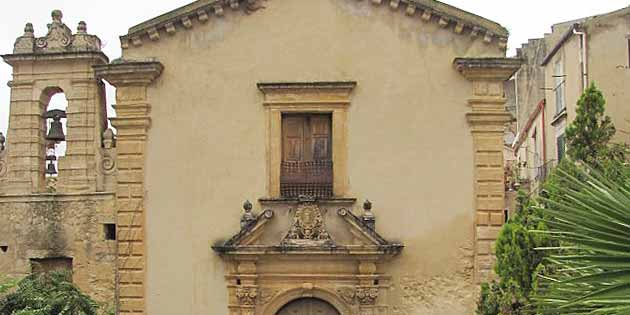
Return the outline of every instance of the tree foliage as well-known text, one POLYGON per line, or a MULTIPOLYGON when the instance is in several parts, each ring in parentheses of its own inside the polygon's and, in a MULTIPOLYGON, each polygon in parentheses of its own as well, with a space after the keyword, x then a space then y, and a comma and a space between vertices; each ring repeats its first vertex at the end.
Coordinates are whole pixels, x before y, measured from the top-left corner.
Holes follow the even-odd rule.
MULTIPOLYGON (((499 281, 482 285, 477 311, 477 315, 564 314, 584 314, 571 307, 559 311, 560 305, 572 303, 582 298, 581 302, 572 305, 578 308, 590 303, 588 310, 599 310, 593 304, 593 299, 585 298, 586 294, 593 294, 599 290, 610 289, 610 283, 603 284, 587 283, 587 281, 613 281, 609 278, 592 276, 596 271, 605 272, 602 267, 584 257, 592 257, 596 251, 592 248, 587 249, 578 247, 572 229, 576 229, 575 223, 594 224, 588 220, 603 212, 573 211, 570 203, 582 202, 574 207, 589 206, 588 211, 593 211, 592 206, 597 205, 610 208, 612 200, 604 198, 605 193, 613 196, 611 191, 604 192, 603 187, 593 185, 595 179, 610 186, 617 179, 623 178, 630 179, 630 169, 627 165, 630 150, 626 144, 609 144, 616 130, 609 117, 604 116, 605 102, 603 95, 592 83, 579 100, 576 119, 566 129, 568 159, 563 159, 543 184, 540 194, 527 197, 521 194, 518 201, 517 215, 503 227, 496 243, 497 262, 495 266, 499 281), (559 216, 557 210, 561 204, 565 216, 559 216), (568 192, 579 194, 586 199, 579 199, 568 192), (576 281, 576 276, 591 276, 576 281), (573 262, 571 258, 582 257, 573 262), (563 287, 558 283, 569 283, 563 287)), ((621 188, 617 187, 616 198, 621 191, 630 192, 630 185, 626 184, 621 188)), ((580 241, 593 242, 591 233, 579 237, 580 241)), ((630 309, 625 309, 628 313, 593 312, 592 314, 617 314, 630 315, 630 309)), ((615 205, 619 207, 626 201, 617 199, 615 205)), ((630 234, 630 222, 626 222, 626 232, 630 234)), ((597 231, 601 226, 590 225, 591 229, 597 231)), ((606 221, 609 217, 601 216, 596 219, 606 221)), ((598 307, 609 302, 598 301, 598 307)), ((630 279, 630 272, 623 275, 626 279, 630 279)), ((604 273, 608 277, 619 275, 604 273)))
POLYGON ((68 272, 59 272, 41 273, 32 275, 25 278, 18 283, 14 291, 8 294, 0 299, 0 315, 97 315, 98 305, 90 297, 84 294, 76 287, 71 282, 71 278, 68 272))
POLYGON ((606 149, 609 142, 614 135, 616 130, 609 116, 605 116, 605 100, 601 91, 596 86, 593 82, 585 91, 577 103, 577 108, 575 120, 566 129, 565 133, 568 147, 567 153, 574 161, 583 161, 587 163, 593 163, 595 157, 600 156, 600 153, 606 149))
POLYGON ((561 170, 555 175, 572 184, 554 187, 561 197, 555 200, 545 199, 549 206, 542 210, 547 216, 548 230, 540 232, 561 244, 548 259, 548 265, 554 271, 542 277, 543 285, 535 298, 541 314, 618 314, 622 315, 630 314, 630 181, 628 166, 621 164, 613 164, 613 168, 621 168, 617 173, 618 177, 608 177, 602 172, 591 167, 582 167, 578 169, 579 177, 561 170))

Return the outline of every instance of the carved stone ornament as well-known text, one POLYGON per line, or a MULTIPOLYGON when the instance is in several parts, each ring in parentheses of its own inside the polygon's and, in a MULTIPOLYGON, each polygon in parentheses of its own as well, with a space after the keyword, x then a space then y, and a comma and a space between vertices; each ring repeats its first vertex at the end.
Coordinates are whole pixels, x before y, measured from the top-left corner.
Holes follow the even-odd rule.
POLYGON ((332 245, 332 240, 329 233, 325 230, 324 225, 323 217, 319 208, 315 203, 309 203, 301 203, 295 212, 294 221, 289 231, 282 242, 285 245, 303 246, 332 245))
POLYGON ((354 305, 356 302, 356 288, 354 287, 341 287, 336 290, 337 294, 344 300, 344 302, 350 305, 354 305))
POLYGON ((379 294, 379 291, 377 287, 358 287, 356 290, 356 297, 358 301, 361 305, 373 305, 375 304, 379 294))
POLYGON ((7 164, 5 159, 6 157, 5 143, 6 139, 2 132, 0 132, 0 178, 4 177, 6 175, 7 171, 7 164))
POLYGON ((116 169, 116 161, 114 157, 113 157, 109 154, 105 154, 103 157, 101 164, 101 170, 103 174, 108 175, 115 173, 116 169))
POLYGON ((62 12, 55 9, 52 13, 52 23, 48 24, 48 32, 45 37, 35 38, 33 24, 27 23, 24 30, 24 34, 16 40, 14 47, 14 54, 38 53, 84 51, 90 51, 101 52, 101 42, 98 37, 87 33, 87 27, 85 22, 81 21, 77 28, 77 33, 73 35, 72 31, 62 20, 63 16, 62 12))
POLYGON ((7 173, 7 165, 6 161, 3 160, 1 156, 0 157, 0 178, 4 177, 7 173))
POLYGON ((267 304, 278 294, 279 290, 275 289, 262 289, 259 296, 258 303, 261 305, 265 305, 267 304))
POLYGON ((249 305, 247 306, 255 305, 258 294, 258 293, 256 288, 237 288, 235 293, 236 297, 237 298, 240 305, 249 305))
POLYGON ((36 46, 43 49, 50 50, 64 50, 71 44, 72 38, 72 32, 62 21, 63 13, 57 9, 52 12, 52 23, 48 24, 48 34, 44 37, 36 39, 36 46))

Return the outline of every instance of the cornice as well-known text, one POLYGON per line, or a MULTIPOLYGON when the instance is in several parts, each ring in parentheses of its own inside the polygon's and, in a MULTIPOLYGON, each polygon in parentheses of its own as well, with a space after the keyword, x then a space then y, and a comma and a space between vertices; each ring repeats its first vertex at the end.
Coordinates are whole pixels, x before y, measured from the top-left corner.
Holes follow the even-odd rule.
POLYGON ((469 80, 497 80, 504 81, 509 79, 515 72, 519 70, 523 61, 517 58, 456 58, 453 63, 456 69, 469 80))
POLYGON ((116 87, 127 85, 148 85, 154 81, 162 72, 164 68, 160 62, 156 61, 117 60, 109 64, 93 66, 97 76, 98 77, 106 80, 116 87))
MULTIPOLYGON (((412 17, 416 17, 425 22, 435 23, 444 28, 450 28, 454 33, 481 39, 488 44, 496 44, 504 50, 507 46, 507 41, 509 33, 504 27, 497 23, 482 17, 434 0, 364 0, 378 7, 385 2, 389 2, 389 7, 392 11, 412 17)), ((130 28, 127 34, 120 37, 121 47, 127 49, 137 46, 141 46, 145 40, 158 41, 165 34, 174 35, 179 31, 191 29, 196 25, 193 21, 205 24, 211 17, 220 18, 224 16, 227 9, 238 10, 244 10, 247 14, 265 7, 256 0, 199 0, 192 3, 137 25, 130 28)), ((351 0, 338 0, 342 1, 353 1, 351 0)))
POLYGON ((22 62, 53 61, 76 60, 96 60, 97 62, 105 64, 109 62, 108 57, 103 53, 99 51, 69 51, 67 52, 56 52, 41 54, 43 53, 29 53, 7 54, 1 56, 6 63, 12 66, 22 62))

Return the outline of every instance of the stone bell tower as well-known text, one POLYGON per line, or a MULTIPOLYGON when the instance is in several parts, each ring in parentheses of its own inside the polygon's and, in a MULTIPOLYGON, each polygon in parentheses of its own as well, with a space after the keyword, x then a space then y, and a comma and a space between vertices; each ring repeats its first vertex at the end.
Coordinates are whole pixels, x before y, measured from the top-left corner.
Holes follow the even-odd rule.
POLYGON ((54 11, 45 37, 35 37, 33 24, 27 23, 23 35, 16 39, 13 53, 1 56, 13 68, 13 78, 8 84, 11 89, 9 126, 7 135, 0 135, 0 234, 0 274, 19 279, 33 273, 60 269, 69 270, 74 283, 98 302, 113 308, 115 299, 117 221, 115 215, 116 152, 114 134, 107 126, 104 82, 94 76, 93 66, 108 63, 108 58, 102 53, 99 37, 87 34, 86 23, 80 22, 75 34, 63 23, 61 11, 54 11), (68 102, 66 110, 49 107, 50 99, 58 93, 64 93, 68 102), (66 145, 65 156, 59 154, 66 145))
POLYGON ((8 84, 11 89, 10 114, 4 163, 0 162, 0 188, 7 193, 14 194, 49 192, 94 192, 103 190, 105 181, 102 169, 103 155, 103 134, 107 127, 104 84, 94 74, 91 66, 109 63, 107 56, 101 52, 101 43, 98 37, 88 34, 85 22, 79 22, 76 33, 63 23, 61 11, 55 10, 52 14, 52 21, 48 26, 48 33, 43 37, 35 37, 33 24, 26 24, 23 35, 16 39, 13 53, 1 56, 13 69, 13 80, 8 84), (64 93, 68 101, 67 111, 51 112, 47 110, 51 97, 58 93, 64 93), (49 150, 61 141, 65 141, 67 155, 57 158, 49 150), (60 134, 60 117, 66 118, 67 134, 60 134), (47 167, 53 160, 57 162, 57 169, 47 171, 47 167), (58 175, 46 178, 58 170, 58 175), (51 131, 56 134, 50 137, 51 131))

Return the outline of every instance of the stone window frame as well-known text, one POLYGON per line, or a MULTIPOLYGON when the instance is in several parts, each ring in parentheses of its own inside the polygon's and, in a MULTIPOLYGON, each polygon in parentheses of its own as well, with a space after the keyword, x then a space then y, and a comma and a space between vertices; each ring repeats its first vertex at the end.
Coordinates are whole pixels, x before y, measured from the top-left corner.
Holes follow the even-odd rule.
POLYGON ((357 84, 355 81, 337 81, 335 82, 287 82, 279 83, 273 82, 269 83, 263 82, 256 85, 263 94, 263 104, 265 108, 266 138, 266 159, 267 197, 274 199, 281 199, 280 185, 282 150, 282 114, 309 114, 324 113, 332 115, 333 193, 333 198, 344 198, 348 192, 347 152, 348 132, 348 110, 351 103, 351 95, 357 84))

